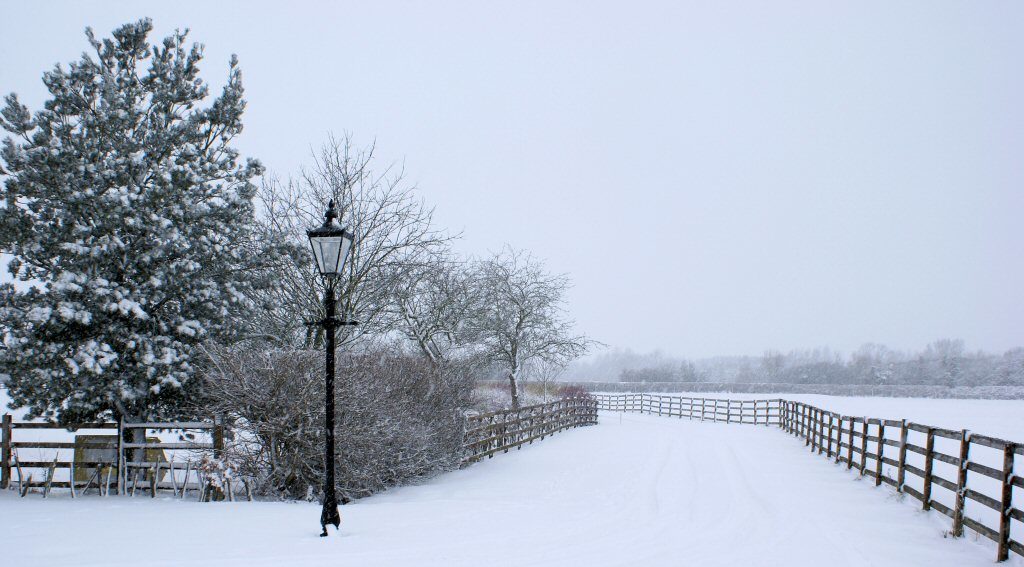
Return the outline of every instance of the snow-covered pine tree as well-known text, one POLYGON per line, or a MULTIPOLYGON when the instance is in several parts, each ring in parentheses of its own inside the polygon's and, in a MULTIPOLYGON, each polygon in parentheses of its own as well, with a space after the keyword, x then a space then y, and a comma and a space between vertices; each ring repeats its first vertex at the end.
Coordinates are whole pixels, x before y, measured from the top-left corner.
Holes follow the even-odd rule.
POLYGON ((7 374, 7 387, 15 405, 29 408, 30 417, 40 416, 66 423, 108 416, 150 420, 180 416, 194 388, 193 372, 200 340, 229 338, 252 307, 249 292, 257 281, 252 262, 259 262, 253 227, 253 177, 262 172, 258 161, 241 161, 231 141, 242 130, 243 90, 236 58, 231 59, 228 79, 221 94, 205 105, 209 89, 199 76, 202 45, 185 46, 187 32, 176 32, 156 47, 146 43, 153 24, 147 18, 118 28, 110 39, 97 40, 91 30, 85 30, 93 51, 65 68, 59 65, 42 76, 51 96, 34 115, 12 94, 7 96, 0 125, 14 136, 5 139, 0 157, 4 185, 0 193, 0 250, 13 256, 8 268, 16 280, 36 283, 23 292, 8 283, 0 288, 0 374, 7 374))

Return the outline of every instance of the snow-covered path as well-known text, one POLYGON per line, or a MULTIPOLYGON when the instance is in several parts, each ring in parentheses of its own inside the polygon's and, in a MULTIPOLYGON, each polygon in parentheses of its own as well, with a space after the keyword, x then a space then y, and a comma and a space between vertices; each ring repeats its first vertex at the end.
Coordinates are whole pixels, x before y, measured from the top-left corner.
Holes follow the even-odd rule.
MULTIPOLYGON (((567 431, 533 446, 446 475, 421 486, 402 488, 342 507, 343 528, 325 540, 318 537, 319 506, 309 504, 269 503, 202 504, 149 498, 15 498, 10 491, 0 495, 0 549, 7 565, 174 565, 235 566, 296 565, 393 566, 676 565, 982 566, 992 564, 993 547, 970 541, 943 538, 946 522, 898 502, 890 489, 880 488, 809 452, 800 441, 773 428, 695 422, 661 417, 602 413, 600 426, 567 431)), ((1016 557, 1008 564, 1023 565, 1016 557)))

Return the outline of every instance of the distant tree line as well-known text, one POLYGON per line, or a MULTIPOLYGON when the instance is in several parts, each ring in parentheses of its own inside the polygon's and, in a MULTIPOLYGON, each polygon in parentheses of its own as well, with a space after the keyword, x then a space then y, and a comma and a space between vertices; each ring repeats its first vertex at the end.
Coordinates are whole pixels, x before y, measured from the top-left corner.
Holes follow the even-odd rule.
POLYGON ((847 357, 825 348, 787 352, 769 351, 760 356, 734 356, 690 360, 654 353, 641 355, 626 350, 603 354, 590 361, 574 364, 566 374, 566 379, 584 381, 752 383, 863 385, 931 385, 951 387, 1024 386, 1024 348, 1015 348, 1000 354, 966 350, 963 340, 944 339, 935 341, 919 352, 902 352, 877 344, 866 344, 847 357))

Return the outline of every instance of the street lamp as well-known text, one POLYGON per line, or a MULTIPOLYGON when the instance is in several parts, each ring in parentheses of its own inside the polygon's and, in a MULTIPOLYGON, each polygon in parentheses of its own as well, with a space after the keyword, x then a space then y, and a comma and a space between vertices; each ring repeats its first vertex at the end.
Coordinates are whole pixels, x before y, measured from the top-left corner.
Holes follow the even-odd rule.
POLYGON ((307 231, 319 273, 323 279, 326 290, 324 302, 326 315, 324 319, 313 324, 323 327, 326 335, 326 394, 325 399, 326 409, 325 470, 323 505, 320 523, 322 527, 321 537, 326 537, 328 533, 326 526, 332 523, 337 529, 341 522, 335 488, 334 404, 335 343, 335 332, 339 326, 356 324, 356 322, 340 320, 335 317, 335 288, 354 240, 354 235, 336 223, 337 214, 332 199, 326 211, 324 225, 307 231))

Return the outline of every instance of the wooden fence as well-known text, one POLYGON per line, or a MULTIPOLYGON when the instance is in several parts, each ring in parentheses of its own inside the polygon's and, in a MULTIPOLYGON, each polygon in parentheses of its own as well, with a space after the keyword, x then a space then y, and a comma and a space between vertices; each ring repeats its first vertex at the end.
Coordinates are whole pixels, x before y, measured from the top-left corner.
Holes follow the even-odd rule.
POLYGON ((769 425, 779 425, 781 421, 781 408, 784 400, 778 399, 752 400, 738 400, 707 398, 698 398, 640 393, 630 394, 591 394, 598 402, 599 409, 614 411, 637 412, 664 416, 696 419, 729 423, 739 423, 769 425))
MULTIPOLYGON (((11 488, 16 473, 19 493, 24 496, 33 488, 42 488, 44 498, 54 488, 68 488, 73 498, 80 491, 85 494, 92 487, 99 494, 108 495, 112 486, 116 494, 134 495, 140 487, 155 497, 158 490, 169 490, 183 498, 188 490, 195 490, 200 500, 209 496, 207 484, 192 459, 179 463, 164 458, 164 450, 177 450, 211 452, 216 457, 224 447, 224 429, 221 424, 210 422, 147 422, 143 423, 117 422, 80 423, 68 426, 39 422, 14 422, 9 414, 3 414, 0 438, 0 488, 11 488), (189 440, 167 442, 148 435, 151 430, 178 431, 180 439, 191 439, 195 432, 205 432, 210 441, 200 442, 189 440), (17 432, 25 430, 49 430, 65 440, 53 441, 34 439, 19 439, 17 432), (131 442, 127 431, 141 431, 145 441, 131 442), (24 458, 29 451, 47 452, 47 457, 24 458), (55 480, 58 471, 68 469, 67 480, 55 480), (68 434, 89 431, 74 441, 67 441, 68 434)), ((229 487, 228 498, 234 498, 229 487)))
POLYGON ((857 470, 860 474, 874 478, 876 486, 884 483, 920 501, 923 510, 933 509, 949 517, 953 523, 949 534, 955 537, 962 536, 965 527, 994 541, 997 546, 997 561, 1007 560, 1010 551, 1024 557, 1024 545, 1010 534, 1013 521, 1024 527, 1024 511, 1013 506, 1014 488, 1024 489, 1024 477, 1014 475, 1015 455, 1024 455, 1024 444, 1008 441, 963 430, 951 430, 906 421, 843 415, 798 402, 785 401, 783 407, 783 429, 804 439, 811 450, 857 470), (943 496, 935 492, 936 487, 946 491, 943 496), (918 464, 910 463, 910 457, 916 457, 918 464), (941 442, 948 452, 936 447, 941 442))
MULTIPOLYGON (((69 488, 73 497, 92 488, 101 494, 108 495, 112 486, 116 494, 135 494, 139 488, 153 496, 160 490, 169 490, 184 497, 187 490, 195 490, 201 500, 208 496, 210 487, 191 458, 183 464, 162 458, 162 450, 210 451, 215 457, 224 448, 224 427, 220 424, 209 422, 121 423, 85 423, 68 426, 37 422, 13 422, 9 414, 4 414, 0 439, 0 488, 10 488, 16 474, 18 491, 24 497, 31 488, 43 488, 44 497, 54 488, 69 488), (127 432, 134 429, 187 432, 196 431, 209 432, 210 442, 187 441, 169 442, 146 436, 144 442, 130 442, 127 432), (50 441, 17 438, 18 430, 61 430, 64 441, 50 441), (47 450, 53 457, 25 460, 23 456, 29 450, 47 450), (82 458, 74 453, 91 449, 104 453, 107 458, 82 458), (67 442, 68 434, 86 431, 91 435, 67 442), (68 480, 55 480, 57 470, 68 470, 68 480), (75 475, 86 470, 86 478, 75 475), (102 435, 93 435, 97 429, 102 435)), ((568 398, 513 410, 504 410, 467 417, 462 464, 468 464, 549 436, 566 429, 597 423, 597 402, 590 396, 568 398)), ((235 499, 230 484, 226 489, 226 498, 235 499)), ((252 498, 247 484, 245 493, 252 498)))
MULTIPOLYGON (((950 536, 962 537, 965 527, 994 541, 997 546, 997 561, 1007 560, 1010 552, 1024 556, 1024 545, 1019 534, 1024 530, 1024 510, 1013 505, 1014 489, 1024 491, 1024 477, 1014 474, 1015 456, 1024 454, 1024 444, 960 430, 951 430, 906 421, 843 415, 798 402, 781 399, 761 400, 729 400, 635 393, 631 394, 595 394, 600 409, 722 422, 775 425, 803 439, 810 450, 873 479, 876 486, 886 484, 920 501, 923 510, 935 510, 951 518, 950 536)), ((1019 494, 1017 502, 1024 502, 1024 494, 1019 494)))
POLYGON ((493 455, 500 451, 507 452, 512 448, 518 448, 527 443, 531 443, 563 430, 597 423, 598 402, 591 396, 565 398, 548 403, 523 407, 517 410, 509 409, 472 416, 467 418, 464 446, 463 466, 493 455))

